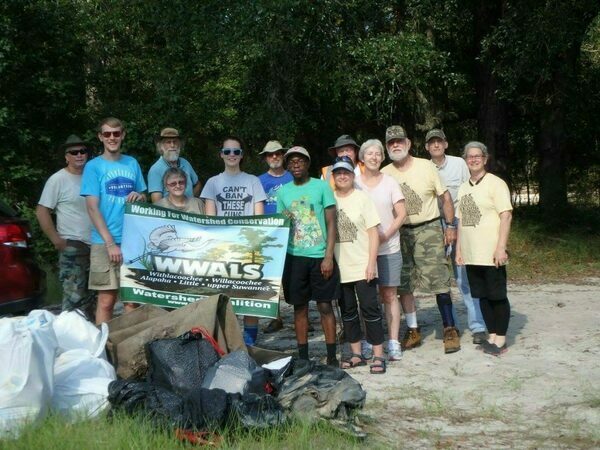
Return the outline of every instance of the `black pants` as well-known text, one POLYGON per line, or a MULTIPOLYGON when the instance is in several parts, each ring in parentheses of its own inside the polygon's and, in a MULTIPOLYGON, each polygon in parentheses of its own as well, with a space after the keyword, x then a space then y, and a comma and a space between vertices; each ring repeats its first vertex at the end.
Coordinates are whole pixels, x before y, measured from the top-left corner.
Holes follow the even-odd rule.
POLYGON ((342 312, 342 317, 346 339, 351 343, 356 343, 363 337, 359 318, 358 307, 360 307, 361 314, 365 325, 367 341, 373 345, 379 345, 383 343, 384 339, 384 335, 382 323, 382 316, 377 294, 377 280, 375 279, 368 283, 364 280, 347 283, 342 283, 342 294, 340 305, 342 312))
POLYGON ((488 298, 482 297, 480 300, 480 304, 481 310, 488 332, 500 336, 506 336, 507 331, 510 318, 510 304, 507 298, 499 300, 489 300, 488 298))

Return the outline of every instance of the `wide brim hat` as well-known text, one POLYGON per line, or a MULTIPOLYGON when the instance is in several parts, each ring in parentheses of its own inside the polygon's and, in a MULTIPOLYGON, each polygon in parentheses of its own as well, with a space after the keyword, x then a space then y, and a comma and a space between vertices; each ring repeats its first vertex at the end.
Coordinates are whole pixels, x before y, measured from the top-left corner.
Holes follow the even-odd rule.
POLYGON ((263 149, 259 154, 260 155, 264 155, 270 153, 274 153, 280 151, 286 151, 287 149, 283 147, 281 143, 276 140, 272 140, 267 142, 267 143, 263 149))
POLYGON ((342 147, 350 145, 354 147, 357 152, 360 148, 360 147, 353 138, 349 135, 345 134, 338 137, 335 142, 334 145, 328 148, 329 153, 334 157, 336 156, 336 149, 342 147))
POLYGON ((155 141, 158 142, 163 139, 172 138, 177 138, 181 140, 183 140, 183 138, 177 129, 170 127, 166 127, 161 130, 159 134, 155 136, 155 141))
POLYGON ((59 151, 66 151, 68 148, 76 146, 83 146, 90 150, 93 148, 93 144, 89 142, 83 140, 74 134, 68 136, 64 143, 58 146, 59 151))

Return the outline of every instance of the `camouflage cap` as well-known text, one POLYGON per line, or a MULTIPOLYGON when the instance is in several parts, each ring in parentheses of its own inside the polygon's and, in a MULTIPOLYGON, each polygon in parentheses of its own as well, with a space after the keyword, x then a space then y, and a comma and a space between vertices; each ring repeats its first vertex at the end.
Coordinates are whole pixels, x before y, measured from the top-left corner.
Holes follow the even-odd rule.
POLYGON ((426 135, 425 140, 426 144, 430 140, 434 138, 439 138, 443 140, 447 140, 445 133, 440 129, 431 129, 426 135))
POLYGON ((386 144, 390 141, 396 139, 403 139, 407 138, 406 132, 405 131, 403 127, 398 125, 393 125, 389 127, 388 127, 386 131, 386 139, 385 137, 386 144))

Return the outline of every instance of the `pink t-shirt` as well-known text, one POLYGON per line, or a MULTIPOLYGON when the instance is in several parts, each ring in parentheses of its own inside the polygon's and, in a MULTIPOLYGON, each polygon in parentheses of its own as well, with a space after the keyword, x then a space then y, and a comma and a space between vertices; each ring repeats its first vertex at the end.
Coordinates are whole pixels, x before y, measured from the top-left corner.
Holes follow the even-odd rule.
MULTIPOLYGON (((362 182, 361 173, 355 177, 355 183, 357 187, 368 195, 374 203, 380 218, 380 223, 377 228, 383 233, 390 227, 395 218, 394 205, 405 198, 400 189, 398 182, 388 175, 384 174, 379 183, 374 187, 367 186, 362 182)), ((383 243, 379 246, 378 255, 385 255, 400 252, 400 238, 398 230, 387 242, 383 243)))

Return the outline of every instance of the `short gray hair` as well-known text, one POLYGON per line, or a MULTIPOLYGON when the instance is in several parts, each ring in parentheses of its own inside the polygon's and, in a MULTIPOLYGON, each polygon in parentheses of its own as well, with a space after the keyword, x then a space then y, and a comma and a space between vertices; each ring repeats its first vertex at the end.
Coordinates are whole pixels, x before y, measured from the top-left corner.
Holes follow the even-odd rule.
POLYGON ((484 157, 488 157, 489 155, 488 150, 486 145, 478 141, 470 141, 464 146, 463 157, 465 160, 466 158, 468 149, 472 148, 476 148, 481 150, 484 157))
POLYGON ((358 157, 359 160, 362 161, 364 160, 364 154, 367 149, 371 147, 377 148, 380 152, 383 160, 384 158, 385 160, 385 155, 383 146, 382 142, 378 139, 369 139, 362 144, 359 150, 358 157))

